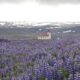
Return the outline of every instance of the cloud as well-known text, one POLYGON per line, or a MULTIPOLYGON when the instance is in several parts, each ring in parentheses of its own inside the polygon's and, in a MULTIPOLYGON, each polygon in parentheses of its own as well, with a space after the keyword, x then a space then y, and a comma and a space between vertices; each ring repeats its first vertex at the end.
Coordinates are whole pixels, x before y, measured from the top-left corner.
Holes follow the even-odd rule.
POLYGON ((42 4, 46 3, 44 4, 52 4, 65 3, 80 3, 80 0, 0 0, 0 4, 2 2, 6 2, 15 3, 27 1, 35 1, 41 3, 42 4))
POLYGON ((30 1, 28 0, 0 0, 0 3, 7 3, 5 2, 10 3, 18 3, 26 1, 30 1))
POLYGON ((75 3, 73 4, 80 3, 80 0, 35 0, 37 1, 44 4, 44 3, 47 4, 55 4, 66 3, 70 3, 72 4, 75 3))

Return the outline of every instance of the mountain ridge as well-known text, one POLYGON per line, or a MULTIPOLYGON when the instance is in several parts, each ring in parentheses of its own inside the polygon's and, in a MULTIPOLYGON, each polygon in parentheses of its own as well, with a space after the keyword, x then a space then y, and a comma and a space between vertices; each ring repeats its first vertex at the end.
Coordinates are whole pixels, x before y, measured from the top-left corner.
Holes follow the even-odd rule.
POLYGON ((13 27, 19 28, 23 28, 21 27, 25 28, 29 28, 42 27, 48 27, 46 26, 50 27, 59 28, 57 27, 61 28, 59 27, 65 28, 63 27, 67 28, 65 27, 71 27, 75 26, 80 25, 80 22, 68 22, 64 23, 52 22, 43 22, 35 23, 21 22, 0 22, 0 29, 1 27, 8 28, 15 28, 13 27))

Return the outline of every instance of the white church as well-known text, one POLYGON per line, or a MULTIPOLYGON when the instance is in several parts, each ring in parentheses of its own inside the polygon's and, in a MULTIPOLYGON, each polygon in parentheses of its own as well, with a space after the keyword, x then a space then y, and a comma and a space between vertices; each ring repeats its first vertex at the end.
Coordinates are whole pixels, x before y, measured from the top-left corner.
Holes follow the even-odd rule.
POLYGON ((41 32, 40 34, 39 32, 38 39, 39 40, 47 40, 51 39, 51 32, 41 32))

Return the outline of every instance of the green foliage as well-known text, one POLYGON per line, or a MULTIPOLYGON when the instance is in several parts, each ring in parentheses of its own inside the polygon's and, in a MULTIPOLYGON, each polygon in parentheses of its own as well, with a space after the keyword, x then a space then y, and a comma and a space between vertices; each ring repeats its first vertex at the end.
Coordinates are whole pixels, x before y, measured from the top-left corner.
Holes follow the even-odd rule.
POLYGON ((8 78, 10 77, 10 73, 8 71, 6 74, 7 79, 8 78))
POLYGON ((32 67, 34 66, 33 62, 28 62, 27 65, 27 67, 33 66, 32 67))
POLYGON ((15 69, 14 74, 14 76, 17 76, 17 71, 15 69))
POLYGON ((41 80, 45 80, 47 79, 43 76, 42 76, 38 79, 41 80))
POLYGON ((13 69, 16 70, 18 68, 19 64, 20 63, 15 63, 13 69))
POLYGON ((13 69, 14 75, 17 76, 18 72, 17 71, 19 64, 20 63, 15 63, 13 69))
POLYGON ((2 78, 2 74, 0 72, 0 80, 2 78))
POLYGON ((6 66, 4 64, 0 64, 0 68, 4 68, 6 66))
POLYGON ((16 56, 12 56, 12 59, 15 60, 16 60, 16 56))
POLYGON ((0 69, 2 66, 2 64, 0 64, 0 69))
POLYGON ((61 67, 61 71, 64 77, 64 79, 67 79, 69 77, 69 73, 66 69, 62 68, 61 67))
POLYGON ((53 48, 48 48, 48 51, 51 51, 52 49, 53 48))
POLYGON ((32 69, 32 75, 34 78, 35 74, 35 73, 32 69))
POLYGON ((58 56, 55 54, 57 53, 53 53, 51 54, 53 58, 58 56))

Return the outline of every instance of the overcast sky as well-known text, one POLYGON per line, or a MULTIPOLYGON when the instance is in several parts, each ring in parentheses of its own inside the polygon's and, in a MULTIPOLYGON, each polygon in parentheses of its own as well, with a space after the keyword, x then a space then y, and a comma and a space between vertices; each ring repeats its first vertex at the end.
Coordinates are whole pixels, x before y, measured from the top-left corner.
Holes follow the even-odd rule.
POLYGON ((80 0, 0 0, 0 21, 19 21, 34 22, 73 22, 73 21, 77 22, 78 21, 79 23, 80 19, 80 0))

